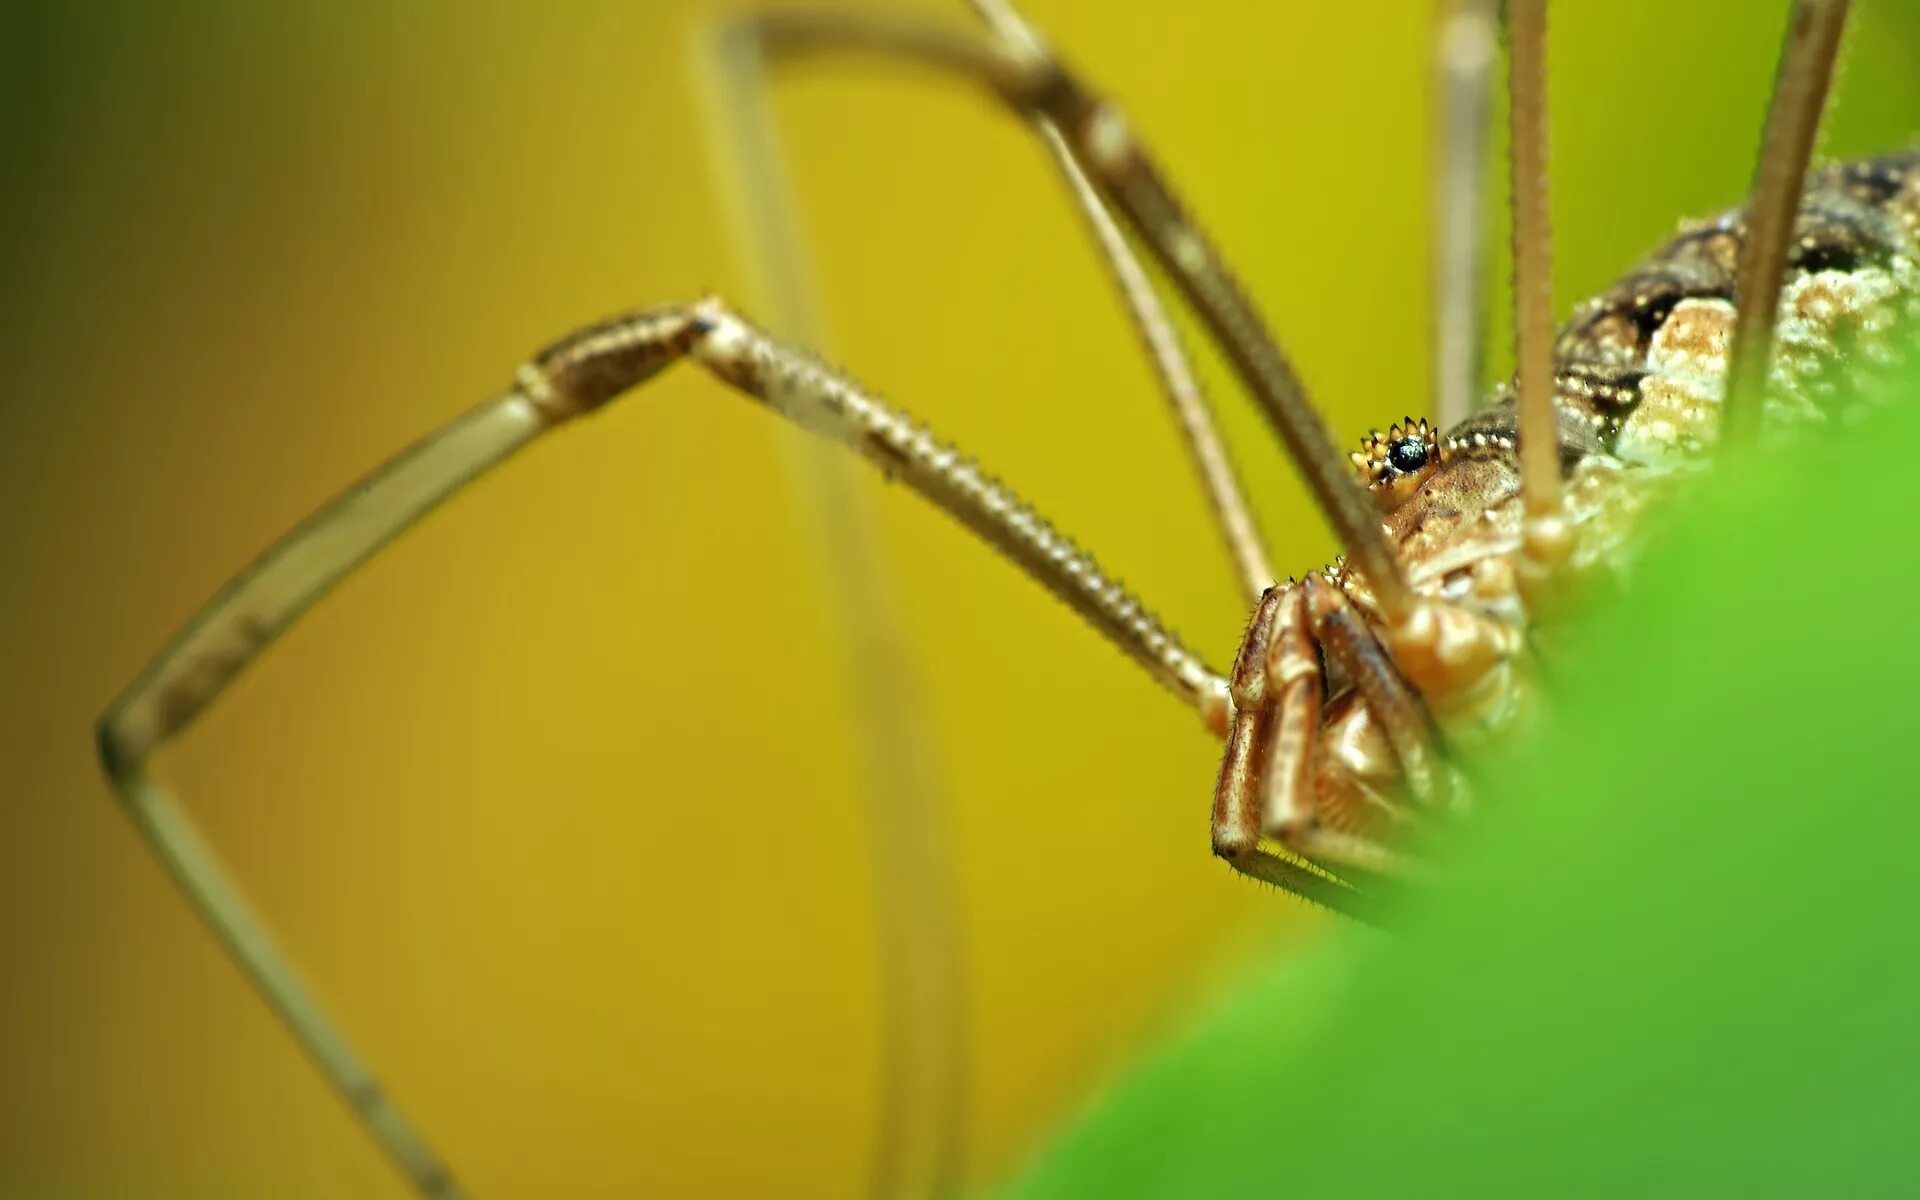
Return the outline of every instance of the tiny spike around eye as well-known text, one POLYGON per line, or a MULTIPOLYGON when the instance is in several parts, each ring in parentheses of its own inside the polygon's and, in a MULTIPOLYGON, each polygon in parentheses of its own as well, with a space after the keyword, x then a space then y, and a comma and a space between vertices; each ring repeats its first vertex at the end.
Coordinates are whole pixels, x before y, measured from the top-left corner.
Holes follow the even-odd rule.
POLYGON ((1551 250, 1547 181, 1546 0, 1510 0, 1508 8, 1510 43, 1511 182, 1515 323, 1516 390, 1519 398, 1519 451, 1527 516, 1534 521, 1552 516, 1559 507, 1560 467, 1552 365, 1551 250))
POLYGON ((1797 0, 1778 68, 1748 216, 1748 227, 1735 288, 1738 311, 1733 333, 1722 422, 1723 445, 1729 450, 1752 441, 1758 429, 1787 255, 1808 167, 1849 7, 1849 0, 1797 0))

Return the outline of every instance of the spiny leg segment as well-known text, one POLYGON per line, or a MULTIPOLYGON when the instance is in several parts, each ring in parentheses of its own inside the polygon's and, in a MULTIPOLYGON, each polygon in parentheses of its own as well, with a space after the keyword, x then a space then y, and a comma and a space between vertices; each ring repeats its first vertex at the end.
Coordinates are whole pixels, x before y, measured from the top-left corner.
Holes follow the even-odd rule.
POLYGON ((783 347, 711 299, 691 308, 658 308, 619 318, 569 338, 544 352, 526 377, 529 386, 545 385, 553 396, 590 407, 647 378, 681 356, 694 358, 723 380, 803 426, 839 440, 961 521, 1065 602, 1172 693, 1198 711, 1217 678, 1123 588, 1002 485, 926 431, 799 350, 783 347))
POLYGON ((1056 163, 1121 294, 1174 414, 1246 595, 1254 601, 1274 577, 1250 505, 1229 456, 1208 401, 1162 302, 1082 161, 1082 152, 1065 137, 1053 115, 1021 104, 1018 97, 1034 88, 1055 62, 1037 33, 1006 0, 969 0, 995 36, 989 45, 914 21, 854 13, 794 11, 756 14, 739 19, 727 32, 736 57, 776 63, 826 53, 865 53, 945 69, 981 84, 1021 112, 1035 128, 1056 163))
POLYGON ((1087 88, 1055 59, 1032 48, 980 43, 909 21, 785 11, 760 19, 762 37, 791 51, 863 51, 924 62, 972 80, 1022 114, 1051 121, 1090 180, 1158 260, 1223 351, 1284 444, 1347 551, 1350 562, 1368 577, 1377 605, 1391 621, 1403 616, 1411 602, 1403 571, 1382 530, 1370 497, 1354 478, 1294 370, 1234 276, 1177 199, 1158 168, 1115 109, 1087 88))
MULTIPOLYGON (((1275 579, 1251 508, 1220 434, 1208 400, 1160 298, 1109 209, 1053 120, 1039 115, 1033 122, 1058 166, 1122 296, 1176 418, 1246 596, 1254 602, 1275 579)), ((1047 49, 1035 31, 1006 0, 970 0, 1008 51, 1031 57, 1045 57, 1047 49)))
POLYGON ((1195 657, 1119 584, 997 481, 894 410, 805 355, 776 343, 713 300, 695 306, 652 309, 594 326, 553 345, 520 371, 515 387, 423 439, 290 532, 201 610, 104 714, 97 730, 103 766, 138 829, 242 969, 421 1194, 438 1198, 463 1195, 438 1157, 400 1116, 290 966, 169 794, 147 775, 147 759, 200 713, 300 615, 368 557, 458 489, 556 426, 591 411, 685 356, 802 426, 838 439, 969 527, 1079 613, 1167 690, 1205 714, 1226 684, 1195 657))

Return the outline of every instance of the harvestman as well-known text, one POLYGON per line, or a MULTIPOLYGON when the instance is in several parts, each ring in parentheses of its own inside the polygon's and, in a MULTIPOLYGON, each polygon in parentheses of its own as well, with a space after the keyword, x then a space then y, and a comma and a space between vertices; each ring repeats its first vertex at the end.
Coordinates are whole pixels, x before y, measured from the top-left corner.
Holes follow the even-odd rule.
MULTIPOLYGON (((200 611, 103 715, 97 732, 104 768, 127 813, 211 929, 421 1195, 463 1194, 441 1161, 398 1112, 302 984, 146 762, 331 586, 456 490, 554 427, 586 414, 684 358, 797 423, 843 443, 959 520, 1075 611, 1228 742, 1213 811, 1215 849, 1234 869, 1350 915, 1368 917, 1384 881, 1406 872, 1407 859, 1385 840, 1341 827, 1313 770, 1328 731, 1351 718, 1391 756, 1391 773, 1417 812, 1437 816, 1461 807, 1463 788, 1435 725, 1526 649, 1514 628, 1412 573, 1383 525, 1378 495, 1356 480, 1259 313, 1116 110, 1056 60, 1002 0, 971 0, 992 30, 986 41, 911 22, 850 15, 778 14, 749 19, 730 33, 730 52, 753 65, 821 53, 862 53, 909 61, 978 86, 1036 129, 1058 163, 1146 343, 1255 615, 1231 673, 1212 671, 1089 557, 978 466, 844 377, 761 331, 719 299, 648 309, 582 329, 535 355, 505 392, 416 443, 287 534, 200 611), (1150 251, 1282 440, 1347 551, 1343 569, 1279 587, 1207 404, 1121 223, 1150 251), (1347 719, 1330 712, 1334 677, 1347 681, 1347 719)), ((1525 519, 1498 557, 1512 591, 1532 604, 1547 596, 1570 552, 1548 281, 1544 0, 1510 0, 1517 435, 1480 441, 1514 457, 1525 519)), ((1847 0, 1796 0, 1742 248, 1728 392, 1730 443, 1752 440, 1796 212, 1847 0)), ((1497 35, 1492 0, 1452 0, 1438 24, 1441 103, 1434 272, 1436 409, 1448 425, 1464 416, 1474 388, 1480 295, 1479 183, 1497 35)))

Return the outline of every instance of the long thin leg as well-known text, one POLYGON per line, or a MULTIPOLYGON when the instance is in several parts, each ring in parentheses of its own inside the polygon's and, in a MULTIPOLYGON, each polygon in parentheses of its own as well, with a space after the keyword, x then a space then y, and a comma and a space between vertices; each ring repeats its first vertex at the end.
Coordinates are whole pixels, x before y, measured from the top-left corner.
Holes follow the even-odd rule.
POLYGON ((1467 416, 1476 398, 1481 362, 1485 311, 1484 198, 1497 45, 1497 0, 1440 0, 1435 39, 1436 119, 1434 136, 1432 250, 1434 415, 1443 433, 1467 416))
POLYGON ((1548 216, 1546 56, 1546 0, 1509 0, 1510 62, 1511 181, 1516 361, 1516 388, 1519 404, 1519 454, 1526 513, 1531 523, 1553 518, 1560 508, 1561 474, 1557 413, 1554 399, 1550 221, 1548 216))
POLYGON ((329 1018, 248 906, 240 891, 167 790, 124 764, 114 778, 116 790, 134 824, 226 950, 319 1067, 383 1151, 420 1195, 438 1200, 455 1200, 466 1195, 438 1156, 401 1113, 329 1018))
POLYGON ((415 444, 286 535, 197 613, 102 716, 97 732, 103 768, 139 831, 235 960, 422 1196, 462 1195, 436 1156, 395 1111, 164 790, 146 777, 149 756, 184 728, 287 627, 357 566, 458 489, 558 424, 595 408, 689 354, 726 381, 802 425, 839 439, 964 523, 1079 613, 1162 685, 1204 714, 1212 715, 1227 683, 1194 657, 1118 583, 1000 484, 897 413, 802 355, 778 345, 711 300, 696 307, 657 309, 593 326, 554 345, 521 370, 515 387, 415 444))
MULTIPOLYGON (((868 1194, 877 1200, 951 1196, 960 1191, 967 1111, 965 961, 958 889, 948 848, 942 775, 925 729, 915 650, 904 625, 869 504, 840 451, 821 439, 786 440, 801 519, 827 567, 818 573, 826 611, 835 613, 857 725, 873 848, 876 929, 882 978, 880 1070, 868 1194)), ((708 104, 719 146, 723 191, 735 204, 736 241, 744 247, 752 293, 762 298, 774 331, 796 343, 831 352, 781 148, 768 108, 766 64, 755 39, 725 35, 699 48, 699 61, 710 65, 708 104)))
POLYGON ((1788 252, 1806 175, 1849 6, 1849 0, 1796 0, 1788 35, 1780 59, 1748 217, 1748 225, 1735 284, 1736 318, 1732 337, 1722 421, 1722 443, 1729 449, 1752 442, 1758 430, 1788 252))
POLYGON ((1366 575, 1377 604, 1390 621, 1399 621, 1410 609, 1412 596, 1367 492, 1353 477, 1291 366, 1235 278, 1178 200, 1119 114, 1042 51, 985 45, 916 23, 847 15, 794 12, 770 14, 757 21, 762 38, 786 52, 859 51, 917 60, 967 77, 1023 114, 1052 120, 1090 179, 1153 252, 1225 353, 1294 459, 1356 568, 1366 575))
POLYGON ((201 711, 230 680, 316 599, 383 544, 460 486, 503 460, 543 431, 554 417, 516 394, 468 413, 408 450, 281 540, 209 603, 108 709, 97 728, 101 755, 109 779, 136 828, 221 943, 415 1190, 424 1197, 449 1198, 464 1195, 437 1155, 401 1115, 298 976, 168 791, 146 776, 147 757, 201 711))
POLYGON ((497 465, 553 426, 592 410, 689 354, 798 424, 843 441, 969 527, 1076 611, 1163 686, 1199 710, 1211 688, 1225 686, 1117 582, 1003 486, 924 430, 798 351, 781 347, 711 299, 693 307, 652 309, 591 326, 551 346, 522 371, 515 387, 417 443, 300 525, 245 570, 185 627, 102 717, 105 761, 114 773, 139 762, 188 724, 240 670, 345 575, 464 484, 497 465))
POLYGON ((1256 599, 1275 579, 1258 527, 1216 424, 1211 407, 1176 332, 1149 279, 1102 200, 1070 152, 1058 129, 1049 123, 1041 127, 1043 139, 1058 162, 1079 207, 1108 264, 1158 374, 1212 508, 1216 522, 1246 596, 1256 599))
MULTIPOLYGON (((1211 407, 1168 315, 1145 270, 1056 124, 1044 116, 1033 121, 1061 172, 1123 298, 1169 402, 1246 595, 1255 602, 1275 578, 1249 504, 1218 429, 1211 407)), ((1045 54, 1039 37, 1007 0, 970 0, 1009 51, 1031 55, 1045 54)))

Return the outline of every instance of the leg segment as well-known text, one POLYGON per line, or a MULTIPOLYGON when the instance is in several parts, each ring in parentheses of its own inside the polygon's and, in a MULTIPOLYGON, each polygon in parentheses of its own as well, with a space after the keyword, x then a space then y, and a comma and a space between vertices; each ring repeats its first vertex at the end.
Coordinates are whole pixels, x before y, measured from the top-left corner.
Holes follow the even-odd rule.
POLYGON ((1181 699, 1199 709, 1220 681, 1120 585, 1009 490, 925 430, 801 352, 780 345, 712 300, 693 307, 651 310, 618 319, 557 344, 541 355, 533 372, 558 394, 604 398, 625 369, 642 379, 672 357, 690 355, 724 381, 806 427, 845 444, 955 517, 1059 597, 1181 699))
POLYGON ((1024 115, 1052 122, 1091 182, 1153 252, 1226 355, 1287 448, 1384 612, 1395 621, 1408 609, 1409 595, 1402 571, 1383 532, 1370 497, 1357 481, 1310 402, 1297 376, 1236 279, 1185 210, 1119 114, 1032 42, 1021 46, 985 45, 924 26, 882 19, 794 12, 771 14, 756 22, 760 37, 783 52, 860 51, 924 62, 970 79, 1024 115))
POLYGON ((1244 594, 1256 599, 1275 579, 1255 520, 1219 432, 1210 405, 1166 311, 1117 224, 1072 155, 1056 126, 1048 122, 1040 126, 1043 139, 1058 163, 1077 204, 1106 261, 1159 376, 1237 572, 1244 594))
MULTIPOLYGON (((1250 508, 1226 450, 1207 399, 1150 280, 1057 125, 1044 114, 1034 114, 1031 121, 1058 166, 1118 288, 1157 373, 1247 595, 1255 599, 1273 579, 1250 508)), ((789 58, 838 50, 873 53, 943 66, 977 78, 995 73, 994 50, 920 24, 831 12, 762 14, 747 17, 728 29, 722 58, 736 65, 729 88, 745 90, 745 76, 789 58)), ((1046 53, 1038 37, 1005 0, 974 0, 974 5, 992 29, 1001 55, 1014 64, 1045 60, 1046 53)), ((758 198, 769 181, 759 177, 747 202, 764 209, 758 198)), ((779 291, 787 290, 789 269, 773 281, 779 291)), ((1002 84, 1011 87, 1020 67, 1010 66, 1002 84)))
MULTIPOLYGON (((1252 512, 1225 448, 1207 398, 1157 292, 1107 206, 1081 166, 1057 125, 1045 116, 1033 121, 1063 176, 1123 298, 1169 401, 1247 597, 1255 602, 1274 580, 1252 512)), ((1044 55, 1044 43, 1006 0, 971 0, 1009 52, 1044 55)))
POLYGON ((594 408, 690 354, 723 379, 801 424, 841 440, 973 529, 1120 646, 1156 680, 1205 714, 1214 711, 1226 684, 1191 654, 1121 586, 998 482, 906 419, 816 363, 777 344, 712 301, 694 307, 651 310, 587 329, 554 345, 521 370, 515 387, 416 444, 287 534, 204 607, 109 708, 97 727, 103 767, 135 825, 225 947, 422 1196, 451 1197, 462 1194, 425 1142, 399 1117, 164 790, 146 776, 149 756, 184 728, 285 629, 347 574, 456 490, 553 427, 594 408))
POLYGON ((1441 0, 1436 26, 1435 72, 1438 116, 1434 136, 1433 291, 1434 417, 1443 433, 1467 416, 1477 398, 1485 318, 1484 192, 1497 44, 1497 0, 1441 0))
POLYGON ((1551 274, 1551 238, 1548 215, 1546 57, 1546 0, 1510 0, 1508 12, 1511 43, 1510 66, 1511 174, 1516 387, 1520 412, 1519 454, 1526 512, 1531 524, 1558 516, 1561 482, 1558 421, 1554 397, 1551 274))
MULTIPOLYGON (((943 777, 925 723, 916 649, 907 630, 868 497, 836 448, 815 438, 782 441, 796 498, 797 531, 813 543, 823 568, 815 573, 836 631, 851 701, 858 712, 856 741, 873 843, 875 902, 871 907, 881 971, 878 1100, 867 1192, 875 1200, 950 1197, 960 1191, 968 1110, 968 1009, 961 908, 949 847, 943 777)), ((756 40, 723 36, 704 48, 708 107, 726 197, 733 202, 734 241, 743 251, 751 292, 776 334, 825 353, 832 345, 809 267, 781 144, 769 108, 766 65, 756 40)))
POLYGON ((1751 442, 1760 424, 1760 409, 1769 370, 1782 283, 1804 183, 1849 6, 1849 0, 1795 0, 1788 38, 1779 63, 1735 286, 1737 314, 1732 335, 1722 425, 1724 445, 1731 447, 1751 442))

